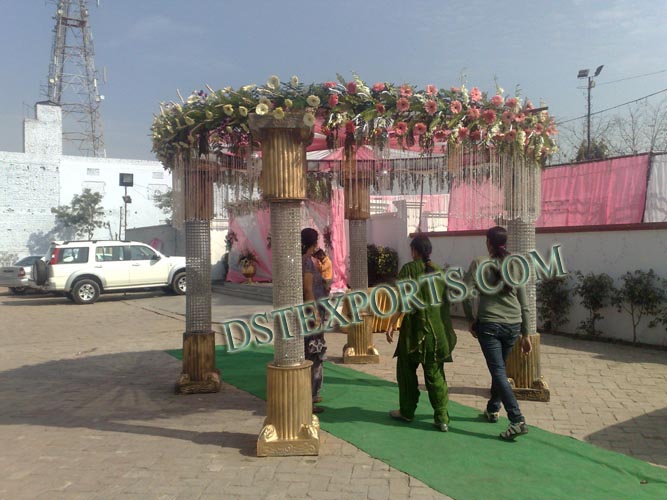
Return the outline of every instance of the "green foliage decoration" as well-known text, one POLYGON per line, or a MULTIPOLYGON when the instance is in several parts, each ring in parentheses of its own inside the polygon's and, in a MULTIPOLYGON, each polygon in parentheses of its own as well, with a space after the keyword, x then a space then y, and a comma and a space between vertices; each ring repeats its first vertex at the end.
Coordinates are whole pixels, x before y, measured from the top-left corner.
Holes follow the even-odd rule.
POLYGON ((575 287, 575 294, 581 297, 583 306, 589 311, 589 315, 588 319, 581 322, 577 330, 586 334, 596 336, 602 333, 596 329, 596 321, 604 318, 599 311, 603 308, 609 305, 614 291, 613 279, 608 275, 604 273, 599 274, 589 273, 584 276, 581 272, 577 271, 576 275, 578 281, 575 287))
POLYGON ((537 299, 537 312, 546 330, 551 333, 558 331, 558 328, 567 322, 567 315, 572 304, 572 300, 570 296, 569 281, 569 275, 561 278, 552 278, 539 281, 536 285, 537 299))

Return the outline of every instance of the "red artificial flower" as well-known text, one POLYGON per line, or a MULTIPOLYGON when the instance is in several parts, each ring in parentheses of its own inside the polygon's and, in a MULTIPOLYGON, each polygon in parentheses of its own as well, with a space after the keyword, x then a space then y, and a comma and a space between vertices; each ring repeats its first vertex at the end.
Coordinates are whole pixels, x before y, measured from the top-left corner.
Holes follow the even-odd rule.
POLYGON ((527 100, 525 105, 525 109, 527 110, 531 110, 535 108, 530 100, 527 100))
POLYGON ((540 133, 541 135, 544 130, 544 128, 542 124, 538 123, 537 123, 534 128, 535 133, 539 135, 540 133))
POLYGON ((468 135, 468 131, 467 127, 461 127, 458 132, 458 137, 460 140, 465 139, 468 135))
POLYGON ((339 98, 337 94, 331 94, 328 99, 328 103, 331 108, 335 107, 338 103, 339 102, 339 98))
POLYGON ((467 114, 467 118, 472 121, 477 120, 480 116, 480 109, 475 107, 472 107, 468 109, 467 114))
POLYGON ((431 96, 436 94, 437 93, 437 89, 435 85, 429 84, 426 87, 426 94, 431 96))
POLYGON ((454 87, 452 87, 450 88, 451 92, 455 93, 459 93, 460 92, 460 88, 454 87))
POLYGON ((518 101, 517 98, 513 97, 510 97, 506 99, 505 103, 508 107, 513 108, 514 108, 518 105, 518 101))
POLYGON ((400 112, 404 112, 408 111, 410 107, 410 103, 408 99, 404 97, 402 97, 398 99, 396 106, 398 111, 400 112))
POLYGON ((491 125, 495 122, 496 118, 496 114, 494 110, 488 109, 482 113, 482 117, 487 124, 491 125))
POLYGON ((473 102, 477 102, 482 99, 482 94, 480 90, 476 87, 473 87, 470 92, 470 98, 473 102))
POLYGON ((328 89, 336 87, 336 82, 325 82, 323 85, 324 87, 328 89))
POLYGON ((481 134, 480 130, 475 130, 471 132, 470 133, 470 139, 474 141, 477 141, 481 139, 481 134))
POLYGON ((376 109, 377 113, 382 114, 386 113, 385 112, 385 107, 383 104, 379 103, 376 104, 376 109))
POLYGON ((514 119, 514 114, 510 111, 507 110, 502 113, 502 118, 503 123, 508 124, 514 119))
POLYGON ((462 105, 460 101, 456 100, 453 100, 450 105, 450 109, 452 113, 457 114, 461 112, 462 110, 462 105))
POLYGON ((425 103, 424 107, 426 111, 429 115, 433 115, 437 112, 438 108, 437 102, 434 100, 430 100, 425 103))
POLYGON ((517 133, 516 130, 509 130, 505 135, 505 137, 504 137, 507 142, 511 142, 515 141, 517 133))
POLYGON ((501 95, 496 95, 491 98, 491 102, 493 105, 498 107, 502 105, 504 101, 501 95))
POLYGON ((346 86, 348 93, 352 95, 356 93, 357 87, 357 85, 355 81, 352 81, 346 84, 348 85, 346 86))
POLYGON ((345 130, 347 134, 352 134, 354 133, 356 128, 354 122, 350 121, 347 121, 345 125, 345 130))
POLYGON ((372 90, 375 92, 381 92, 385 90, 385 84, 381 82, 376 82, 378 83, 373 84, 372 90))
POLYGON ((523 112, 516 114, 514 118, 517 123, 522 123, 526 118, 526 116, 523 112))
POLYGON ((400 88, 400 93, 402 97, 409 97, 413 95, 413 89, 409 86, 407 84, 403 84, 400 88))
POLYGON ((399 136, 403 136, 407 131, 408 127, 406 122, 400 121, 402 122, 398 122, 394 128, 395 134, 399 136))
POLYGON ((423 123, 422 122, 418 122, 414 127, 414 133, 418 136, 425 134, 427 130, 427 126, 423 123))
POLYGON ((435 139, 439 141, 446 141, 451 134, 451 131, 449 130, 444 129, 440 129, 435 131, 434 135, 435 139))

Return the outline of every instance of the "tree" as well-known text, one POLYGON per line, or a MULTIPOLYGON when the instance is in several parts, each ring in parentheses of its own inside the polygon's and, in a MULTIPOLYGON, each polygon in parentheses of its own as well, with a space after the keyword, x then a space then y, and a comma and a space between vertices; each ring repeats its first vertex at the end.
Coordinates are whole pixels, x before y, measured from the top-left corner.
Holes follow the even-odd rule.
MULTIPOLYGON (((632 323, 633 333, 633 344, 637 343, 637 327, 643 316, 657 316, 660 312, 660 307, 665 299, 665 292, 658 277, 652 269, 647 272, 636 270, 632 273, 628 272, 621 277, 623 284, 620 289, 614 291, 612 298, 612 303, 620 313, 623 310, 630 314, 632 323)), ((655 319, 650 322, 649 326, 653 327, 658 323, 655 319)))
POLYGON ((85 236, 91 240, 96 228, 104 227, 104 211, 101 205, 103 197, 99 192, 93 192, 89 189, 85 188, 80 195, 74 195, 70 205, 64 205, 53 208, 51 208, 51 212, 56 215, 56 224, 61 225, 66 228, 72 228, 79 237, 85 236))
POLYGON ((604 307, 607 306, 614 292, 613 279, 605 273, 598 274, 590 273, 585 276, 580 272, 576 272, 578 282, 575 288, 575 294, 579 295, 582 299, 581 303, 589 312, 589 318, 580 323, 578 330, 591 335, 599 335, 603 332, 596 330, 596 321, 604 318, 598 311, 604 307))
POLYGON ((159 192, 155 193, 153 197, 153 201, 157 207, 167 216, 166 221, 167 224, 171 224, 171 219, 173 211, 173 191, 170 189, 163 193, 159 192))
POLYGON ((587 141, 585 140, 581 143, 575 157, 575 161, 580 162, 584 161, 604 159, 609 156, 609 148, 603 139, 591 139, 590 151, 587 151, 587 141))
POLYGON ((561 278, 557 277, 540 281, 536 284, 537 300, 537 311, 544 326, 545 330, 551 333, 556 332, 559 327, 567 322, 567 317, 572 301, 569 292, 568 284, 569 276, 561 278))

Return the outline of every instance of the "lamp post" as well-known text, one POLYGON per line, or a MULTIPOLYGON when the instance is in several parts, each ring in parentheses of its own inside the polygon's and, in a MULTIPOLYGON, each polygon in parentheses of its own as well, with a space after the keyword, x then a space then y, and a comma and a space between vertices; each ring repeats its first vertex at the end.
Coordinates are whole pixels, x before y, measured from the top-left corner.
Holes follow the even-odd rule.
POLYGON ((586 159, 590 159, 590 134, 591 126, 590 128, 591 108, 591 89, 595 86, 595 82, 593 78, 598 76, 601 72, 603 68, 603 64, 597 67, 593 76, 589 76, 589 69, 585 69, 579 70, 577 78, 582 79, 587 79, 587 136, 586 159))

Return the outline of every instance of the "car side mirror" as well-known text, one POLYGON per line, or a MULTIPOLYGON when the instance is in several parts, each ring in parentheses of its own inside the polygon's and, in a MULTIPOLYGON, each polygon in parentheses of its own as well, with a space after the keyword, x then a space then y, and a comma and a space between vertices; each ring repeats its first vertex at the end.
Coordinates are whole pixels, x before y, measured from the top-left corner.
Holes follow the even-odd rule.
POLYGON ((161 256, 157 254, 154 254, 151 259, 151 260, 155 261, 159 261, 161 258, 161 256))

